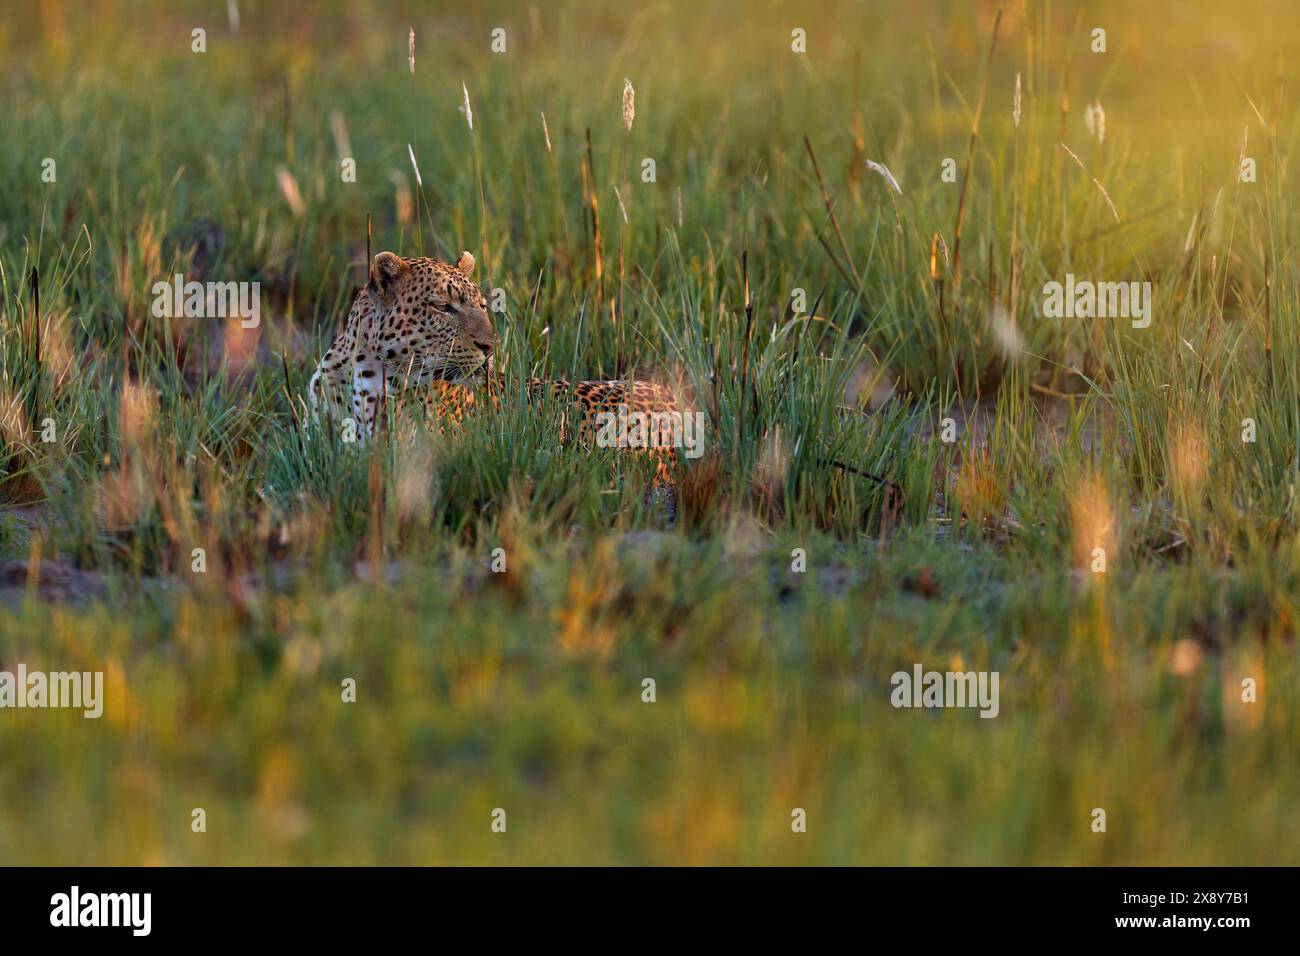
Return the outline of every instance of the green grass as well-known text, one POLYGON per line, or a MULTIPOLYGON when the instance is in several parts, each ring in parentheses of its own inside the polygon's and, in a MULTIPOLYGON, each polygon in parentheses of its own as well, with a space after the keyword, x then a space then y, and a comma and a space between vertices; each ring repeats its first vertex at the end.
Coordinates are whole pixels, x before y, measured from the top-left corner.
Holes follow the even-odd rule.
POLYGON ((984 4, 651 5, 628 13, 591 3, 395 9, 340 1, 299 11, 245 1, 237 35, 206 5, 30 4, 0 18, 0 431, 4 432, 0 668, 104 670, 108 700, 98 722, 68 711, 0 710, 0 863, 1299 863, 1285 823, 1298 798, 1297 605, 1300 588, 1300 276, 1293 239, 1296 121, 1282 94, 1280 2, 1188 14, 1180 4, 1012 5, 998 25, 984 4), (501 290, 497 362, 510 378, 650 376, 681 385, 708 419, 703 458, 679 463, 679 521, 644 499, 649 463, 565 443, 563 413, 512 391, 444 433, 395 396, 390 431, 365 446, 309 421, 302 393, 365 272, 368 215, 374 252, 476 257, 484 293, 501 290), (150 288, 174 275, 263 284, 262 328, 242 340, 222 319, 157 319, 150 288), (890 677, 914 665, 1000 672, 1000 715, 892 708, 890 677), (1153 323, 1044 317, 1042 287, 1066 276, 1154 284, 1153 323), (342 181, 333 115, 344 123, 358 177, 342 181), (1243 129, 1258 181, 1236 181, 1243 129), (1089 136, 1082 114, 1100 100, 1106 139, 1089 136), (623 78, 637 88, 633 128, 622 125, 623 78), (1093 27, 1107 28, 1108 52, 1090 52, 1093 27), (207 28, 207 53, 190 52, 193 27, 207 28), (507 53, 490 52, 492 28, 507 29, 507 53), (416 30, 416 73, 407 70, 407 28, 416 30), (793 28, 807 30, 808 54, 790 51, 793 28), (794 807, 808 811, 807 833, 790 831, 794 807), (507 810, 507 833, 490 832, 493 809, 507 810), (863 164, 886 164, 903 194, 863 164), (475 128, 459 113, 465 83, 475 128), (39 271, 39 334, 30 276, 39 271))

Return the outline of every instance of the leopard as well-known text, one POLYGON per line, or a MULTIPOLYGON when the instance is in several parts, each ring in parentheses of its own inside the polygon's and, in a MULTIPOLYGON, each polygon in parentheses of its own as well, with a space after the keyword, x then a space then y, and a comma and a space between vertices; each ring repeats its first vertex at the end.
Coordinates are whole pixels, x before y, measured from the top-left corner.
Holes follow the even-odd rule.
MULTIPOLYGON (((481 400, 499 408, 502 395, 515 384, 494 370, 496 338, 483 291, 473 279, 476 257, 464 250, 455 264, 423 256, 406 257, 385 250, 374 257, 366 284, 355 294, 346 323, 322 356, 308 384, 309 404, 314 416, 352 417, 360 437, 372 437, 388 396, 416 392, 437 422, 458 427, 481 400)), ((549 396, 576 409, 577 428, 564 431, 589 448, 598 427, 616 413, 644 413, 652 432, 620 447, 656 456, 654 480, 647 496, 665 501, 671 522, 676 513, 675 453, 670 417, 685 410, 672 389, 649 380, 581 380, 529 378, 523 385, 528 397, 539 405, 549 396)))
POLYGON ((366 437, 373 433, 377 412, 385 393, 434 381, 472 383, 480 373, 491 371, 494 336, 482 291, 472 279, 475 258, 466 250, 455 265, 425 257, 404 258, 392 252, 382 252, 373 259, 366 284, 355 295, 345 326, 327 349, 310 379, 308 391, 313 412, 349 412, 366 437), (350 408, 344 408, 343 400, 350 395, 350 408))

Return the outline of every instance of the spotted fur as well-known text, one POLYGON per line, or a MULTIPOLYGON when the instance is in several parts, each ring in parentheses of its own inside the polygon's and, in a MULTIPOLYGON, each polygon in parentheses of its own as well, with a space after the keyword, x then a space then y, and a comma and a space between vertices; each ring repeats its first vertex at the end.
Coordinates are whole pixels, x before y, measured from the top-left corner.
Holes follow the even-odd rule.
MULTIPOLYGON (((472 280, 475 258, 465 251, 455 265, 426 258, 403 258, 385 251, 376 257, 369 281, 356 295, 346 326, 321 359, 308 385, 312 411, 336 414, 348 411, 364 435, 372 434, 383 396, 418 387, 429 411, 441 421, 458 424, 487 392, 494 405, 511 384, 493 372, 492 352, 495 340, 482 292, 472 280)), ((616 412, 621 404, 630 410, 650 413, 678 411, 678 402, 669 390, 652 382, 532 380, 526 384, 529 396, 539 399, 548 394, 572 400, 578 411, 578 444, 590 447, 598 412, 616 412)), ((666 492, 670 514, 675 510, 671 466, 675 460, 670 435, 662 434, 646 451, 657 455, 656 491, 666 492)))
POLYGON ((341 410, 349 393, 351 415, 367 435, 372 432, 376 413, 385 391, 394 392, 410 384, 471 379, 477 374, 490 368, 494 337, 482 292, 470 278, 476 264, 473 256, 465 251, 455 266, 423 257, 405 259, 388 251, 376 256, 369 280, 356 296, 346 326, 323 356, 308 386, 312 409, 319 410, 323 398, 329 411, 341 410))

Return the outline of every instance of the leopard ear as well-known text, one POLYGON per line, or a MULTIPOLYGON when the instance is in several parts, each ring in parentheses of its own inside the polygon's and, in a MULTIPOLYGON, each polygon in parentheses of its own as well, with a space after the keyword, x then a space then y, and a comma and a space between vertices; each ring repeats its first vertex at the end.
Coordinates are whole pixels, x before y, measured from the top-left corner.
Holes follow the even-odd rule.
POLYGON ((472 275, 476 265, 476 261, 473 255, 468 251, 463 251, 457 263, 458 270, 468 277, 472 275))
POLYGON ((375 257, 371 274, 371 280, 383 295, 389 294, 405 272, 409 271, 410 267, 408 263, 399 256, 391 252, 386 251, 380 253, 375 257))

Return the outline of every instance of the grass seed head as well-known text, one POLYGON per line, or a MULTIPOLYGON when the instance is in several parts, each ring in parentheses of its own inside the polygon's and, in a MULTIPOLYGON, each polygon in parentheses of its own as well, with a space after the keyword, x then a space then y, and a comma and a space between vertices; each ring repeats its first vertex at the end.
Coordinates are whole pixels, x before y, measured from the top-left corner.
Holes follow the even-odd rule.
POLYGON ((1090 135, 1095 137, 1099 145, 1105 142, 1105 113, 1104 109, 1098 100, 1087 106, 1085 110, 1085 125, 1090 135))
POLYGON ((301 218, 305 212, 305 203, 303 199, 296 179, 290 171, 284 166, 278 166, 276 172, 276 177, 281 193, 293 214, 297 218, 301 218))
POLYGON ((879 174, 898 195, 902 195, 902 190, 895 177, 885 164, 870 160, 866 160, 865 165, 872 170, 879 174))
POLYGON ((422 178, 420 172, 412 146, 408 142, 408 153, 413 170, 416 178, 417 186, 422 187, 422 178))
POLYGON ((473 132, 473 114, 466 84, 462 81, 463 103, 459 110, 464 114, 469 130, 473 132))
POLYGON ((630 79, 625 79, 622 102, 623 120, 626 131, 630 132, 635 118, 635 92, 630 79))

